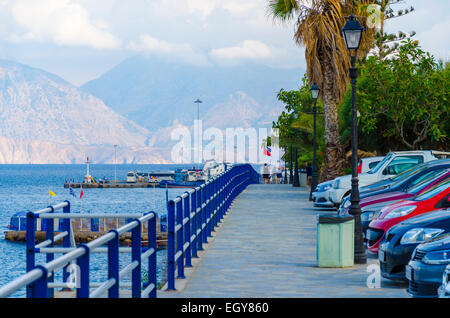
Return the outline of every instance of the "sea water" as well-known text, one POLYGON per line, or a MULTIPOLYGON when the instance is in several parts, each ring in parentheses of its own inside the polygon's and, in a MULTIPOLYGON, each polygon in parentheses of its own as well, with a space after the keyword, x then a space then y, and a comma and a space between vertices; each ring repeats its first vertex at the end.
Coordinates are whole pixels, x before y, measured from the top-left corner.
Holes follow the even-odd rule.
MULTIPOLYGON (((71 201, 71 212, 78 213, 105 213, 109 214, 157 212, 159 216, 166 214, 166 189, 156 188, 114 189, 83 189, 84 196, 80 199, 80 189, 73 189, 76 197, 72 196, 64 186, 66 180, 74 179, 75 182, 83 180, 86 172, 86 165, 0 165, 0 286, 4 285, 26 272, 26 265, 25 242, 6 242, 4 232, 7 231, 11 216, 17 212, 24 211, 36 211, 67 200, 71 201), (55 192, 55 196, 50 196, 49 191, 55 192)), ((192 168, 192 164, 188 166, 178 165, 130 165, 122 164, 116 166, 117 180, 125 180, 127 172, 132 171, 148 172, 153 171, 168 171, 177 168, 192 168)), ((107 279, 107 264, 106 255, 101 253, 92 253, 91 258, 91 274, 90 278, 92 282, 101 282, 107 279)), ((115 166, 91 164, 90 169, 91 175, 96 179, 100 178, 114 180, 115 174, 115 166)), ((164 281, 163 273, 167 261, 166 250, 158 251, 158 282, 164 281)), ((189 189, 168 189, 168 198, 172 199, 189 189)), ((130 253, 121 253, 120 261, 121 268, 128 264, 131 258, 130 253)), ((37 255, 36 264, 45 264, 45 255, 37 255)), ((25 293, 25 288, 12 295, 16 297, 23 297, 25 293)), ((145 263, 142 268, 147 268, 145 263)))

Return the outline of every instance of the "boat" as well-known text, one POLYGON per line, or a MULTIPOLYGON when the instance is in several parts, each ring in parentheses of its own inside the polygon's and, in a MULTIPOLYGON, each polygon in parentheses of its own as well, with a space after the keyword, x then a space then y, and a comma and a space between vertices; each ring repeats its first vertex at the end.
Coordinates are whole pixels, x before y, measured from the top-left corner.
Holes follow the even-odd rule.
POLYGON ((233 164, 227 163, 217 163, 214 159, 206 160, 201 170, 195 169, 196 168, 188 169, 176 169, 174 175, 174 180, 162 180, 160 183, 160 187, 167 188, 188 188, 197 187, 203 184, 207 181, 213 178, 231 168, 233 164))
POLYGON ((165 188, 190 188, 199 186, 205 182, 201 177, 200 171, 193 169, 188 170, 186 169, 176 169, 173 176, 173 180, 160 180, 160 187, 165 188))

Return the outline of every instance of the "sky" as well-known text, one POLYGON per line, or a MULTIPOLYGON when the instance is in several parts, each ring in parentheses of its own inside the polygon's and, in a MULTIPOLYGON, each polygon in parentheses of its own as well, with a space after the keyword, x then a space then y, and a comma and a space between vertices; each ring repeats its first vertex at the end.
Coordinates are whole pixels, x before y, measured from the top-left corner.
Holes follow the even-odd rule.
MULTIPOLYGON (((268 13, 267 0, 61 0, 0 0, 0 58, 12 60, 56 74, 76 85, 80 85, 101 75, 128 57, 141 53, 174 59, 203 67, 241 63, 250 61, 274 67, 305 69, 304 49, 296 45, 293 39, 294 24, 275 23, 268 13)), ((414 6, 416 11, 408 15, 387 21, 387 31, 417 31, 416 38, 424 48, 440 59, 449 60, 450 54, 450 2, 445 0, 405 0, 403 5, 393 7, 414 6)))

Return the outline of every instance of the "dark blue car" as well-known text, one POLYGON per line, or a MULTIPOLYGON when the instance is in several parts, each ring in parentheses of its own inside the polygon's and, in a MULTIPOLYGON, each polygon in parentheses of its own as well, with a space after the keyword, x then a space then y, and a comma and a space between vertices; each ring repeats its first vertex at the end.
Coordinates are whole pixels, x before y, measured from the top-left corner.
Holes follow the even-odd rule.
POLYGON ((450 232, 439 236, 426 243, 418 245, 414 252, 411 260, 406 267, 405 271, 405 275, 409 282, 408 293, 415 297, 437 297, 438 290, 442 283, 443 274, 448 264, 450 264, 450 232))
POLYGON ((415 249, 419 244, 443 234, 450 233, 450 209, 445 209, 427 213, 411 218, 400 223, 388 230, 380 243, 378 255, 380 266, 382 276, 392 280, 403 281, 407 281, 405 274, 405 268, 410 260, 415 249))

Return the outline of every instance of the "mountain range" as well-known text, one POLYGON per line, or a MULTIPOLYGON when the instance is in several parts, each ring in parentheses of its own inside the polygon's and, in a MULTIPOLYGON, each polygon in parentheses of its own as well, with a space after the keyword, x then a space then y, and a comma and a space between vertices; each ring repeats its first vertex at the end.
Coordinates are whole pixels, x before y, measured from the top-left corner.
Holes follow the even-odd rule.
POLYGON ((248 64, 237 66, 216 66, 204 67, 164 61, 141 55, 127 59, 98 78, 78 87, 53 74, 12 61, 0 60, 0 163, 82 163, 87 155, 97 163, 114 163, 114 145, 118 145, 117 161, 125 163, 170 163, 170 150, 174 143, 170 138, 170 131, 176 127, 185 126, 192 129, 193 121, 197 116, 197 109, 193 101, 197 98, 201 98, 200 114, 204 127, 214 127, 222 129, 236 127, 270 127, 282 108, 276 101, 276 93, 280 88, 294 89, 302 73, 298 70, 272 69, 262 65, 248 64))

